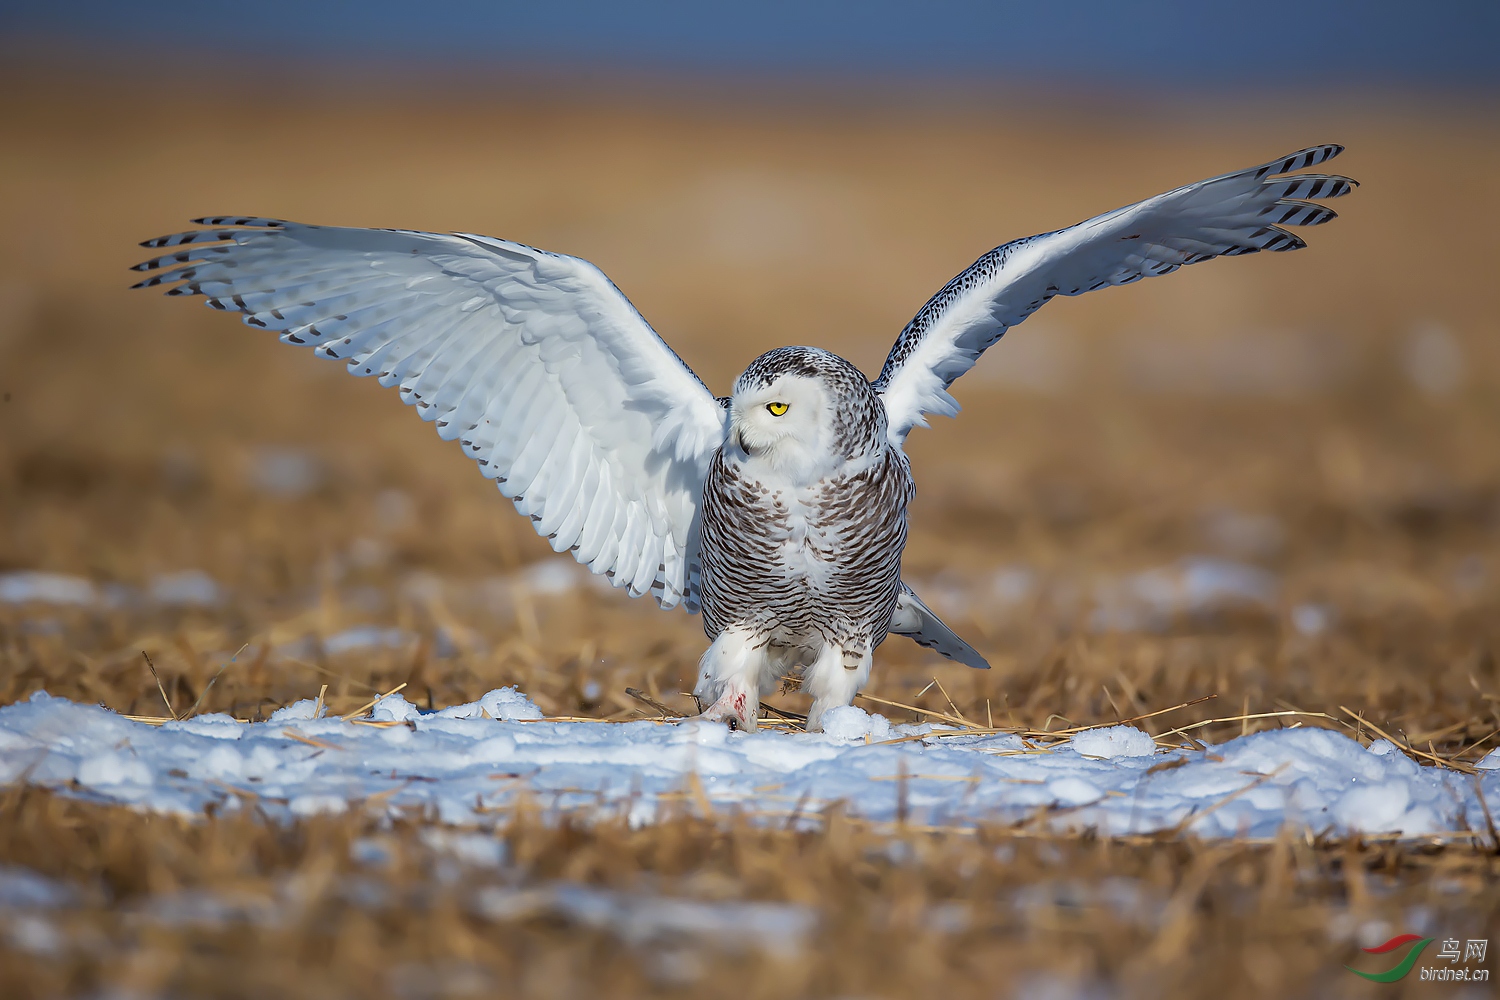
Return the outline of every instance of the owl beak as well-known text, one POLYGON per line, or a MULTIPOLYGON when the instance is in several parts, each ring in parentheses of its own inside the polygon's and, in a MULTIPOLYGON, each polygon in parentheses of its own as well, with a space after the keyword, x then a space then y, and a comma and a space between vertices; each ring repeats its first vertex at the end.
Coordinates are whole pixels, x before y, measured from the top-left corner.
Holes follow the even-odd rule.
POLYGON ((746 444, 741 427, 737 428, 735 432, 736 439, 739 449, 747 455, 753 454, 752 449, 746 444))

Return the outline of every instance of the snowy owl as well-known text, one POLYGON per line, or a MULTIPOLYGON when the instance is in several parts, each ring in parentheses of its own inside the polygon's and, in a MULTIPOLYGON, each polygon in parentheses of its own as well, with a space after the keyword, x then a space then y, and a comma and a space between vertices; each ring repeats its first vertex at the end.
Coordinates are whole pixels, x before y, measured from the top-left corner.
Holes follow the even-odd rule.
POLYGON ((986 253, 933 296, 901 333, 875 381, 831 352, 811 347, 781 347, 753 360, 726 397, 716 398, 600 270, 584 260, 482 235, 314 226, 251 216, 196 219, 206 228, 146 241, 168 251, 134 268, 154 272, 136 287, 170 284, 168 295, 204 295, 212 308, 244 313, 244 321, 391 387, 445 438, 454 439, 549 542, 636 597, 650 593, 661 607, 701 612, 708 639, 695 690, 705 717, 754 729, 761 699, 784 677, 796 676, 813 700, 807 724, 817 730, 827 710, 848 704, 869 680, 873 650, 893 632, 957 661, 984 668, 986 662, 927 608, 900 576, 913 483, 904 441, 928 414, 957 414, 949 388, 1003 334, 1052 298, 1128 283, 1221 256, 1300 249, 1305 242, 1282 227, 1322 224, 1336 215, 1308 200, 1344 196, 1356 183, 1346 177, 1296 172, 1338 156, 1343 146, 1328 144, 1179 188, 1064 229, 1011 242, 986 253))

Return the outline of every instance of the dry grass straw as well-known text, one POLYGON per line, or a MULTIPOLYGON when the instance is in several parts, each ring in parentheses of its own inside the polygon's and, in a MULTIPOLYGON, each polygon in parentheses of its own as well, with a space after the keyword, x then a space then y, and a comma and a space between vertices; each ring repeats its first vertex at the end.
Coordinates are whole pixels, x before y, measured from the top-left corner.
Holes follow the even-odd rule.
POLYGON ((250 810, 197 822, 130 813, 20 788, 0 795, 0 864, 26 867, 74 888, 75 905, 39 915, 68 942, 49 956, 0 947, 0 972, 11 996, 80 995, 106 988, 177 996, 402 997, 413 974, 434 988, 466 973, 488 993, 524 996, 818 996, 852 992, 894 997, 988 997, 1046 979, 1115 986, 1124 996, 1150 996, 1192 988, 1235 999, 1302 990, 1335 996, 1357 951, 1350 937, 1362 922, 1384 920, 1399 928, 1413 906, 1459 937, 1477 935, 1500 919, 1500 859, 1472 848, 1363 840, 1331 845, 1294 831, 1270 843, 1117 842, 996 827, 960 834, 859 824, 833 807, 816 814, 816 828, 792 831, 689 808, 660 826, 634 830, 621 823, 545 825, 523 806, 490 834, 504 843, 507 862, 499 869, 468 866, 425 835, 420 815, 385 824, 359 813, 280 826, 260 822, 250 810), (714 901, 757 900, 802 904, 817 913, 817 929, 801 948, 783 953, 746 952, 730 941, 667 939, 631 946, 620 931, 585 926, 544 910, 517 908, 513 917, 485 917, 477 902, 486 890, 544 893, 560 882, 643 896, 714 901))
POLYGON ((382 699, 401 692, 408 686, 408 682, 403 682, 371 700, 353 711, 342 716, 343 721, 352 721, 372 711, 382 699))
POLYGON ((142 651, 142 655, 150 672, 169 714, 171 721, 177 721, 177 715, 173 707, 149 654, 142 651))

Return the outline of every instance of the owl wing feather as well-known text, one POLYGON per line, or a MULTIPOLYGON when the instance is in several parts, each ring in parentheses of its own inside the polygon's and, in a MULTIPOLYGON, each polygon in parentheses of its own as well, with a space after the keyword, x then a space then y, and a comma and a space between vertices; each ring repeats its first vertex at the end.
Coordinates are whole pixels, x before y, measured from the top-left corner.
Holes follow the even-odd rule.
POLYGON ((1304 149, 1261 165, 1190 184, 1058 231, 1017 240, 987 252, 928 301, 897 339, 874 386, 887 404, 890 440, 899 446, 914 426, 926 426, 925 414, 955 415, 960 407, 947 390, 1000 337, 1056 295, 1073 295, 1164 274, 1216 257, 1302 249, 1304 240, 1280 227, 1319 225, 1336 217, 1334 212, 1309 200, 1344 196, 1358 183, 1337 175, 1289 174, 1327 161, 1344 151, 1341 145, 1327 144, 1304 149))
POLYGON ((455 439, 557 551, 570 550, 577 560, 637 597, 650 592, 664 608, 683 603, 694 611, 698 507, 708 462, 723 438, 726 414, 710 392, 601 271, 586 261, 484 236, 313 226, 248 216, 195 219, 204 229, 158 238, 142 245, 171 251, 134 267, 152 273, 135 287, 169 286, 168 295, 201 295, 216 309, 240 312, 249 326, 278 331, 283 342, 312 347, 319 356, 344 361, 349 371, 390 386, 446 439, 455 439))
POLYGON ((948 659, 979 669, 990 669, 988 662, 971 646, 961 638, 921 601, 912 589, 903 581, 900 586, 889 633, 906 636, 925 648, 929 648, 948 659))

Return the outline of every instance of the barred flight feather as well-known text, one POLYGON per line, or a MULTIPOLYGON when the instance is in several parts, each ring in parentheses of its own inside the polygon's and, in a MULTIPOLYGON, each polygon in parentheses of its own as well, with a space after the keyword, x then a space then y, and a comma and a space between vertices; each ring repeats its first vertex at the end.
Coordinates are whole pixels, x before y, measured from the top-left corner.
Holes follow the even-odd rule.
POLYGON ((220 216, 195 221, 206 228, 145 240, 148 248, 180 248, 134 266, 147 274, 135 287, 166 287, 166 295, 202 295, 212 308, 241 313, 246 323, 345 364, 350 372, 392 387, 447 439, 459 438, 465 451, 556 549, 568 550, 634 596, 652 593, 663 606, 695 605, 685 556, 697 546, 696 520, 707 465, 724 432, 724 412, 715 399, 609 280, 587 262, 509 242, 471 235, 309 226, 259 217, 220 216))
POLYGON ((1164 274, 1217 257, 1302 249, 1306 242, 1281 226, 1316 226, 1336 218, 1335 212, 1306 200, 1341 197, 1358 185, 1347 177, 1318 174, 1279 176, 1322 163, 1344 151, 1341 145, 1325 143, 1257 166, 1188 185, 1059 231, 1017 240, 986 253, 937 293, 899 335, 874 385, 887 405, 892 442, 901 443, 914 426, 926 426, 925 414, 954 415, 959 407, 947 390, 1000 337, 1056 295, 1074 295, 1164 274))

